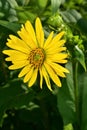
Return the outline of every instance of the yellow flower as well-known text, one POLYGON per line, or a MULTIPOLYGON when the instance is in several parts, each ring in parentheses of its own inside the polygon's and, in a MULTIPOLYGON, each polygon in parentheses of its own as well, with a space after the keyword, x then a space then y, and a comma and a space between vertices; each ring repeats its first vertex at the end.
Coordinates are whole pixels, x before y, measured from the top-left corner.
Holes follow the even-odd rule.
POLYGON ((66 49, 66 47, 64 47, 65 40, 61 40, 61 39, 64 34, 64 32, 63 31, 58 34, 55 36, 53 36, 53 32, 51 32, 46 40, 45 41, 44 34, 41 22, 39 18, 37 18, 35 22, 35 31, 30 21, 27 21, 24 27, 23 25, 20 31, 18 31, 19 38, 13 35, 9 35, 10 38, 9 38, 7 43, 6 44, 7 46, 11 48, 12 49, 6 50, 4 50, 3 53, 9 56, 4 60, 9 61, 11 61, 13 65, 9 66, 10 71, 11 70, 13 70, 22 68, 21 72, 19 73, 18 77, 23 77, 24 75, 24 83, 28 82, 28 86, 31 87, 35 82, 39 73, 40 77, 40 88, 42 88, 43 81, 43 77, 44 78, 48 88, 52 91, 51 87, 50 78, 52 79, 55 84, 59 87, 61 87, 61 82, 59 78, 60 77, 65 77, 65 74, 63 73, 67 73, 69 72, 67 69, 60 65, 60 64, 68 62, 67 61, 68 54, 64 53, 64 52, 66 49))

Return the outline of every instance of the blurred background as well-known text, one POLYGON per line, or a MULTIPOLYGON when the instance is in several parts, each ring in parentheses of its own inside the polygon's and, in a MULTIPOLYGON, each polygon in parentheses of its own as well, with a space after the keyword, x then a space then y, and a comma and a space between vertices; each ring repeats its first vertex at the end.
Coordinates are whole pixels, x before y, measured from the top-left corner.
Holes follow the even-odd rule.
POLYGON ((86 71, 87 63, 87 0, 0 0, 0 130, 87 130, 87 73, 87 69, 86 71), (17 36, 17 31, 20 30, 22 24, 26 23, 26 20, 30 20, 34 27, 34 23, 37 16, 41 19, 46 39, 51 31, 55 31, 55 34, 63 30, 67 33, 65 33, 66 44, 67 50, 70 56, 69 61, 65 66, 70 70, 70 74, 68 74, 66 79, 61 79, 62 83, 62 88, 58 90, 57 86, 52 83, 53 87, 53 92, 50 92, 45 85, 42 90, 38 87, 37 83, 31 88, 26 87, 28 85, 23 83, 23 79, 18 79, 19 70, 13 71, 9 71, 8 66, 12 63, 8 63, 4 60, 6 56, 2 54, 2 50, 7 49, 6 44, 7 38, 9 38, 9 35, 12 34, 17 36), (75 68, 73 63, 74 59, 78 64, 77 76, 78 88, 78 113, 77 111, 75 103, 76 99, 75 94, 74 82, 75 78, 73 78, 75 68), (76 117, 77 113, 79 115, 78 120, 76 117), (79 119, 79 123, 77 123, 79 119))

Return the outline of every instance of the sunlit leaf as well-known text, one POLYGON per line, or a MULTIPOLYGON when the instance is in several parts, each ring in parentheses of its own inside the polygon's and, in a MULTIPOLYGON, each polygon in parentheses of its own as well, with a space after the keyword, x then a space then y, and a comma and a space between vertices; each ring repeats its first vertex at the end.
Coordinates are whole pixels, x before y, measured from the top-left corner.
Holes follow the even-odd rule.
POLYGON ((48 0, 37 0, 38 4, 41 8, 45 8, 47 4, 48 0))
POLYGON ((11 6, 13 8, 17 7, 18 5, 16 1, 17 0, 7 0, 7 1, 11 6))
POLYGON ((58 107, 63 119, 65 125, 67 125, 69 123, 73 123, 75 119, 75 109, 74 94, 74 88, 73 84, 72 71, 72 65, 73 64, 69 63, 68 62, 67 67, 70 72, 70 74, 67 74, 67 76, 66 80, 63 80, 62 88, 59 89, 58 96, 58 107))
POLYGON ((64 130, 74 130, 72 124, 70 122, 69 124, 64 126, 64 130))
POLYGON ((51 0, 52 12, 55 13, 57 12, 60 6, 64 1, 60 0, 51 0))

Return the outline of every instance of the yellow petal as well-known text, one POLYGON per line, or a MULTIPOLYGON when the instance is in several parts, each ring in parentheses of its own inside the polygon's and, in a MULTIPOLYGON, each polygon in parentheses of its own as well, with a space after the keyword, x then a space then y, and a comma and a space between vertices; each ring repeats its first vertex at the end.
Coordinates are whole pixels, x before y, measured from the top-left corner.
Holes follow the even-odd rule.
POLYGON ((54 70, 58 76, 65 78, 67 76, 60 70, 54 69, 54 70))
POLYGON ((37 77, 38 71, 38 69, 35 69, 33 72, 33 73, 29 81, 28 86, 31 87, 35 82, 37 77))
POLYGON ((53 34, 53 30, 49 35, 45 43, 44 44, 44 49, 46 49, 50 44, 52 40, 54 32, 53 34))
POLYGON ((66 32, 63 31, 59 33, 54 37, 52 42, 54 42, 55 44, 55 42, 60 40, 64 34, 66 32))
POLYGON ((50 47, 52 47, 54 49, 64 46, 64 45, 66 41, 64 40, 59 40, 61 41, 57 41, 51 42, 50 47))
POLYGON ((11 57, 8 58, 12 60, 12 61, 16 61, 25 60, 26 59, 27 61, 28 55, 26 53, 15 50, 4 50, 3 53, 11 57))
POLYGON ((53 52, 56 48, 56 50, 63 46, 64 45, 66 41, 65 40, 55 41, 54 40, 47 46, 47 50, 48 48, 50 52, 53 48, 53 52))
POLYGON ((64 45, 66 41, 65 40, 61 40, 57 42, 54 44, 58 47, 60 47, 64 45))
POLYGON ((17 36, 10 35, 11 41, 9 38, 7 43, 6 43, 8 47, 12 48, 13 49, 18 50, 25 53, 29 53, 30 49, 24 42, 24 41, 16 37, 17 36))
POLYGON ((50 81, 49 76, 44 66, 42 66, 42 73, 45 80, 48 88, 49 88, 50 91, 52 91, 50 81))
POLYGON ((59 69, 56 63, 50 63, 52 62, 48 63, 53 69, 56 73, 58 76, 62 77, 66 77, 64 73, 61 69, 59 69))
POLYGON ((28 82, 30 79, 33 73, 33 69, 34 70, 32 66, 30 70, 25 76, 24 79, 24 83, 28 82))
POLYGON ((29 35, 28 37, 30 37, 30 40, 33 42, 31 43, 35 45, 33 46, 37 46, 37 43, 35 34, 32 24, 29 22, 31 21, 27 21, 25 24, 25 28, 29 35))
POLYGON ((22 77, 23 76, 29 72, 31 68, 31 65, 28 65, 24 67, 19 74, 18 77, 22 77))
POLYGON ((28 63, 26 60, 25 61, 15 62, 16 63, 12 65, 8 67, 8 68, 12 70, 21 68, 27 65, 28 63))
POLYGON ((35 43, 32 39, 29 33, 25 30, 24 26, 22 26, 21 31, 19 31, 17 32, 20 37, 29 47, 33 49, 34 48, 36 48, 36 44, 35 43))
POLYGON ((45 67, 47 70, 47 71, 49 74, 54 83, 58 86, 61 87, 61 83, 59 78, 50 66, 51 65, 49 65, 46 63, 44 63, 45 67))
POLYGON ((42 90, 43 78, 43 77, 41 69, 39 70, 40 74, 40 87, 42 90))
POLYGON ((59 54, 49 55, 47 57, 48 59, 54 62, 59 62, 57 61, 63 60, 68 57, 68 54, 60 53, 59 54))
POLYGON ((62 72, 69 73, 69 71, 67 69, 60 65, 52 62, 48 62, 48 64, 50 64, 53 68, 54 66, 54 69, 60 70, 62 72))
POLYGON ((11 61, 12 60, 11 57, 7 57, 6 59, 5 57, 5 61, 11 61))
POLYGON ((45 51, 47 55, 52 55, 56 53, 57 54, 61 52, 66 50, 66 47, 57 47, 55 48, 50 48, 46 50, 45 51))
POLYGON ((39 18, 37 18, 35 23, 36 33, 37 40, 40 47, 43 47, 44 41, 44 34, 41 22, 39 18))
POLYGON ((62 64, 67 63, 67 60, 61 60, 63 59, 57 61, 57 62, 62 64))

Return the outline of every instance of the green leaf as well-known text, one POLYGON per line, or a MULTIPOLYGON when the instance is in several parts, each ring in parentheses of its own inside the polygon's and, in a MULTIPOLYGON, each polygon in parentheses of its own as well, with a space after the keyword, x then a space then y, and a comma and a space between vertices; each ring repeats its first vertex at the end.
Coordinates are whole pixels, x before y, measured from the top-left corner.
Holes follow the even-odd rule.
POLYGON ((30 1, 31 0, 21 0, 23 1, 20 0, 20 4, 21 2, 23 6, 28 5, 30 1))
POLYGON ((82 18, 81 14, 78 12, 76 11, 78 10, 73 9, 71 10, 61 11, 61 14, 64 20, 69 23, 72 22, 70 23, 75 23, 80 19, 82 18))
POLYGON ((0 20, 0 25, 16 33, 20 28, 20 24, 16 23, 8 22, 9 21, 0 20))
MULTIPOLYGON (((36 14, 31 12, 32 11, 26 10, 22 11, 19 9, 18 13, 17 11, 18 15, 17 13, 18 17, 19 20, 21 24, 22 23, 26 22, 26 20, 30 20, 31 22, 32 23, 33 23, 36 17, 36 14)), ((21 9, 23 9, 22 7, 21 9)))
POLYGON ((25 109, 21 109, 19 113, 19 118, 22 120, 28 122, 26 121, 31 122, 35 122, 33 123, 37 122, 37 123, 41 122, 42 119, 41 114, 42 114, 40 110, 39 105, 38 107, 33 109, 34 110, 29 110, 29 109, 25 111, 25 109))
POLYGON ((85 57, 83 52, 76 44, 75 48, 76 58, 80 63, 83 67, 86 72, 86 70, 85 57))
POLYGON ((6 110, 8 110, 10 108, 15 108, 20 109, 18 108, 23 108, 29 105, 29 102, 32 101, 32 100, 35 96, 35 92, 34 94, 33 90, 29 89, 30 90, 26 91, 23 89, 22 88, 22 83, 21 81, 17 79, 18 80, 14 80, 9 83, 5 86, 1 88, 0 89, 0 125, 2 125, 3 117, 4 114, 6 110))
POLYGON ((64 79, 62 83, 62 87, 60 89, 59 87, 58 98, 58 107, 61 115, 63 119, 65 125, 67 125, 69 123, 73 123, 75 120, 75 106, 74 91, 73 81, 72 74, 72 65, 73 64, 69 63, 68 62, 67 67, 70 72, 68 75, 67 73, 66 80, 64 79))
POLYGON ((17 7, 18 5, 16 1, 17 0, 7 0, 8 2, 11 6, 13 8, 17 7))
POLYGON ((87 20, 83 18, 82 18, 78 20, 77 25, 79 27, 80 31, 86 34, 87 34, 87 20))
POLYGON ((0 19, 4 17, 5 16, 3 12, 0 12, 0 19))

